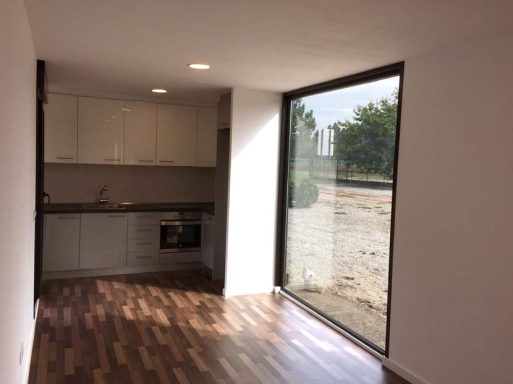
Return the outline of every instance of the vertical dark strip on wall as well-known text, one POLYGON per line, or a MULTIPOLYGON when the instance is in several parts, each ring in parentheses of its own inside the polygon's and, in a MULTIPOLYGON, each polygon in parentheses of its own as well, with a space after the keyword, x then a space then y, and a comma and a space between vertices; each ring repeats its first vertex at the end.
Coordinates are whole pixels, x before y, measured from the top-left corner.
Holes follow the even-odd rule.
POLYGON ((35 222, 34 277, 34 319, 36 315, 35 310, 35 306, 40 295, 40 291, 42 272, 43 225, 44 219, 43 214, 44 200, 43 202, 44 186, 44 109, 43 104, 46 103, 46 89, 47 85, 46 70, 46 66, 44 61, 38 59, 37 64, 36 87, 36 146, 35 150, 36 156, 35 204, 36 213, 35 222))
POLYGON ((280 286, 285 285, 282 277, 285 272, 285 259, 287 232, 287 213, 288 191, 288 168, 289 146, 289 129, 283 129, 283 127, 288 127, 290 123, 290 103, 284 95, 282 106, 282 128, 280 134, 280 160, 278 186, 278 202, 277 207, 278 211, 277 218, 277 227, 275 273, 275 286, 280 286))

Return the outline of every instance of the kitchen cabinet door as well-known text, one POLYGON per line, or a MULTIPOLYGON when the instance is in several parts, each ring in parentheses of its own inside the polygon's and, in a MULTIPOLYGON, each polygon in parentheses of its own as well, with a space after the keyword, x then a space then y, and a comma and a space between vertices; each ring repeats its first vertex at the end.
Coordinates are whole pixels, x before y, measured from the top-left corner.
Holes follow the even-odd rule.
POLYGON ((124 164, 139 165, 154 165, 156 161, 156 152, 157 104, 138 102, 133 102, 125 101, 125 133, 124 164))
POLYGON ((128 226, 150 226, 152 225, 160 227, 160 223, 161 213, 159 212, 130 212, 128 215, 128 226))
POLYGON ((43 272, 57 271, 74 270, 79 269, 79 255, 80 233, 80 214, 46 214, 44 217, 43 257, 43 272))
POLYGON ((131 266, 150 265, 155 265, 159 264, 159 251, 140 251, 138 252, 128 252, 127 257, 127 265, 131 266))
POLYGON ((202 263, 212 271, 213 267, 214 255, 214 227, 215 223, 214 216, 205 212, 204 211, 202 218, 202 240, 201 257, 202 263))
POLYGON ((157 159, 158 165, 165 166, 195 166, 196 162, 197 119, 197 107, 184 106, 164 105, 158 104, 157 135, 157 159))
POLYGON ((217 109, 213 108, 199 107, 198 110, 197 146, 197 160, 196 165, 200 167, 216 167, 217 133, 217 109))
POLYGON ((89 164, 122 164, 123 158, 124 126, 124 102, 119 100, 102 99, 85 97, 78 97, 78 162, 89 164))
POLYGON ((54 94, 48 94, 48 103, 45 107, 44 117, 45 121, 44 125, 45 137, 44 154, 45 162, 50 163, 77 163, 77 96, 54 94))
POLYGON ((103 268, 108 268, 125 266, 127 262, 127 214, 115 213, 90 213, 86 214, 82 214, 80 236, 80 269, 103 268))

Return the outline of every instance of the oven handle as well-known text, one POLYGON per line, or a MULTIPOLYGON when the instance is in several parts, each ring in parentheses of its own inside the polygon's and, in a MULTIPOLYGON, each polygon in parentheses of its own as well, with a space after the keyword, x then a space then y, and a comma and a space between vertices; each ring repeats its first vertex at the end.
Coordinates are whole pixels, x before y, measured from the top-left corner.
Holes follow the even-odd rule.
POLYGON ((161 221, 161 226, 180 225, 201 225, 203 221, 199 220, 185 220, 183 221, 161 221))

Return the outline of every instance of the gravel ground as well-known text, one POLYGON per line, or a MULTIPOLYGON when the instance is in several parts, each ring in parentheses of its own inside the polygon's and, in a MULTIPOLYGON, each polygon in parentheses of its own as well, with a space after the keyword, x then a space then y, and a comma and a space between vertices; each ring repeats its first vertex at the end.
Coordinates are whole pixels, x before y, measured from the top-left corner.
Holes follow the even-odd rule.
POLYGON ((288 287, 330 315, 379 346, 384 347, 386 319, 390 231, 392 190, 320 184, 319 188, 320 194, 318 201, 309 208, 289 208, 287 271, 289 275, 288 287), (314 276, 306 282, 303 276, 304 267, 313 272, 314 276), (355 317, 355 311, 359 311, 355 317))

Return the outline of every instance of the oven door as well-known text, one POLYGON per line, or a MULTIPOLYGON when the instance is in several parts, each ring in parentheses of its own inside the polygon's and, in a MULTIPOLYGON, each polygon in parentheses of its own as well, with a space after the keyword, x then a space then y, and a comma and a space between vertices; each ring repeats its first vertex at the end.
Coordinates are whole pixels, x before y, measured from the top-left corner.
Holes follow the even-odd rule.
POLYGON ((189 220, 177 221, 171 220, 169 221, 161 221, 160 246, 160 253, 183 252, 201 251, 201 220, 189 220))

